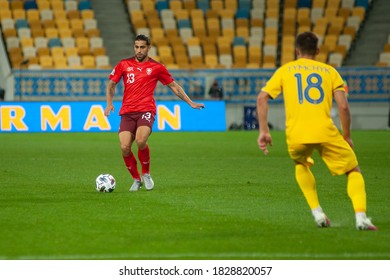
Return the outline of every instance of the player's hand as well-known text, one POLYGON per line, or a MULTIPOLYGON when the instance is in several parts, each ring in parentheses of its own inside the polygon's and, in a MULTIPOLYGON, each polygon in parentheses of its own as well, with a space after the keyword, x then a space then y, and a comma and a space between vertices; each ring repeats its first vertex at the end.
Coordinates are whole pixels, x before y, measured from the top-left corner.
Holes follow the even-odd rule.
POLYGON ((265 155, 267 155, 269 151, 268 152, 267 145, 272 146, 272 138, 270 134, 268 133, 260 133, 257 141, 260 149, 264 152, 265 155))
POLYGON ((192 108, 195 109, 201 110, 206 107, 205 106, 203 103, 194 103, 194 101, 191 105, 192 108))
POLYGON ((114 112, 114 107, 111 103, 111 105, 107 105, 107 107, 105 109, 104 114, 105 116, 109 116, 110 115, 110 111, 114 112))

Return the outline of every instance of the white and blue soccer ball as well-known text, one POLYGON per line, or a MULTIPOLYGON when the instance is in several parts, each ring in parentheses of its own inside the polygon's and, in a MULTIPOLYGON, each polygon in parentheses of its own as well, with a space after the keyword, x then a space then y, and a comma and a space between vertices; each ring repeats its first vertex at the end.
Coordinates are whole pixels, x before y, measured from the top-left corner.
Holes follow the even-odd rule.
POLYGON ((116 181, 114 177, 110 174, 100 174, 96 179, 96 190, 99 192, 113 192, 115 188, 116 184, 116 181))

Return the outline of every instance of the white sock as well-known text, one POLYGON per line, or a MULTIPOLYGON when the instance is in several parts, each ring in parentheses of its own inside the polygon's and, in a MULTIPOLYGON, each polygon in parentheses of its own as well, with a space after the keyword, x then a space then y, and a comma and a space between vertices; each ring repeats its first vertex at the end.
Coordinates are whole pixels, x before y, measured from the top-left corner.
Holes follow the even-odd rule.
POLYGON ((321 207, 320 206, 311 210, 312 214, 315 219, 322 218, 324 214, 324 213, 321 207))
POLYGON ((355 214, 356 220, 360 220, 368 218, 367 217, 365 212, 356 212, 355 214))

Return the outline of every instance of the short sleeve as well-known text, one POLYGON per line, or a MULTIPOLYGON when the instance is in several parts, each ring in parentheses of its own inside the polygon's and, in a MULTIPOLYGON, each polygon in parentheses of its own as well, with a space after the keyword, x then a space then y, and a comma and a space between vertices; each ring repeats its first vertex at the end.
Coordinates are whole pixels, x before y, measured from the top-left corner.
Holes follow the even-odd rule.
POLYGON ((108 78, 116 83, 118 83, 120 80, 122 76, 122 62, 121 62, 119 63, 118 63, 112 71, 109 76, 110 77, 108 78))
POLYGON ((281 68, 279 68, 272 76, 270 79, 262 89, 262 91, 267 92, 274 100, 282 91, 282 81, 281 68))
POLYGON ((161 65, 159 76, 159 81, 164 85, 166 85, 172 83, 174 80, 172 76, 169 72, 164 65, 161 65))
POLYGON ((344 81, 341 76, 336 69, 335 71, 334 69, 334 73, 333 80, 334 78, 333 85, 333 92, 337 90, 344 91, 345 91, 344 81))

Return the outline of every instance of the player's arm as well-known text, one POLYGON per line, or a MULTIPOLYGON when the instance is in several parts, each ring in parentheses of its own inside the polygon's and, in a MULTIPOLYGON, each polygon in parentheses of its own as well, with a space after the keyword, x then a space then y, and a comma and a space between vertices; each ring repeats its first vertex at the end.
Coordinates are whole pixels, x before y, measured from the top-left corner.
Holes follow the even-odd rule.
POLYGON ((352 147, 353 147, 353 143, 351 139, 350 129, 351 123, 351 118, 350 111, 347 98, 345 92, 341 90, 336 90, 333 94, 338 107, 338 109, 341 125, 343 137, 350 145, 352 147))
POLYGON ((263 151, 266 156, 268 153, 267 145, 273 146, 272 145, 272 139, 269 131, 268 120, 268 101, 270 97, 268 93, 264 91, 261 91, 258 96, 257 99, 257 113, 259 124, 259 133, 258 142, 259 148, 263 151))
POLYGON ((197 109, 201 109, 205 107, 203 103, 196 103, 192 101, 188 95, 187 95, 182 87, 174 81, 167 85, 176 96, 177 96, 191 106, 192 108, 197 109))
POLYGON ((106 107, 104 113, 105 116, 109 116, 110 115, 110 111, 114 112, 113 99, 114 96, 117 83, 111 80, 109 80, 109 81, 106 88, 106 107))

